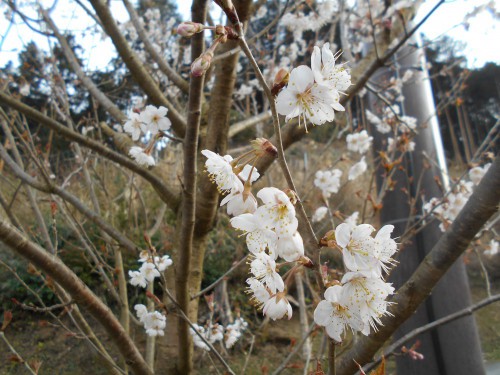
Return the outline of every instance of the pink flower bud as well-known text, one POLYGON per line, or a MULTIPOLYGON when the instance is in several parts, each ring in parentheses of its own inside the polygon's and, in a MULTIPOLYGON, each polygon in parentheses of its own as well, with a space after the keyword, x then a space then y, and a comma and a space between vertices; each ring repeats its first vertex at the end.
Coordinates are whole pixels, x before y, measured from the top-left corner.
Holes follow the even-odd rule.
POLYGON ((191 72, 194 77, 200 77, 206 73, 210 66, 212 58, 213 58, 214 54, 209 50, 208 50, 204 53, 193 62, 191 66, 191 72))
POLYGON ((177 31, 178 34, 185 37, 191 37, 195 34, 203 31, 204 29, 204 25, 202 24, 189 21, 185 22, 183 22, 178 26, 177 31))

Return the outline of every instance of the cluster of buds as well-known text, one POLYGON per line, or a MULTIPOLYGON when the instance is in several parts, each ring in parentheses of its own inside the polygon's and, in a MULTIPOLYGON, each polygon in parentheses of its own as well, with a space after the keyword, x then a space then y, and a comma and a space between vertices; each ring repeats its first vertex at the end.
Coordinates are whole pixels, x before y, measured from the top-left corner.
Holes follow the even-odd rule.
MULTIPOLYGON (((189 22, 183 22, 178 26, 177 31, 178 34, 184 37, 191 37, 198 33, 200 33, 205 30, 211 30, 215 32, 215 37, 210 47, 197 58, 193 62, 191 66, 191 72, 194 77, 201 77, 207 72, 211 65, 214 54, 217 47, 220 44, 226 43, 228 39, 236 40, 239 39, 239 34, 231 27, 221 25, 211 26, 206 26, 202 24, 188 21, 189 22)), ((229 1, 230 5, 234 10, 234 8, 229 1)))

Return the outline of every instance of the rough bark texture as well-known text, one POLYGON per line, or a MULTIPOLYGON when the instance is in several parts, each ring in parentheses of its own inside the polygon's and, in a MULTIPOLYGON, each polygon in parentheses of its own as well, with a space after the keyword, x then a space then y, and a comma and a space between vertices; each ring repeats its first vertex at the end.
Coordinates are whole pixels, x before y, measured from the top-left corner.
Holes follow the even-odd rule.
POLYGON ((376 352, 390 337, 414 312, 418 307, 430 294, 439 281, 467 248, 472 240, 486 222, 497 212, 500 199, 500 159, 497 157, 479 185, 475 188, 474 192, 461 212, 447 231, 440 239, 406 283, 401 287, 391 300, 394 304, 388 309, 392 315, 384 318, 383 323, 378 332, 360 340, 350 349, 342 354, 337 360, 338 374, 353 374, 358 370, 354 360, 361 364, 371 361, 376 352))

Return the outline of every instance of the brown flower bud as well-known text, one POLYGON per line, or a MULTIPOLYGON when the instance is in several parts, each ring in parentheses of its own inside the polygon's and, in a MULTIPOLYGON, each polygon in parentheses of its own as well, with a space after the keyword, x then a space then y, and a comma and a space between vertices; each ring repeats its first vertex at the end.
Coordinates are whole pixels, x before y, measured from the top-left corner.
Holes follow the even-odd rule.
POLYGON ((264 154, 268 154, 275 158, 278 156, 278 152, 276 147, 268 140, 264 138, 258 138, 250 142, 252 146, 256 151, 257 156, 263 156, 264 154))
POLYGON ((284 68, 281 68, 276 75, 274 79, 273 85, 271 89, 272 94, 275 96, 288 84, 289 78, 290 75, 288 70, 284 68))
POLYGON ((314 264, 312 260, 309 258, 305 256, 301 256, 297 262, 305 267, 310 268, 314 268, 314 264))

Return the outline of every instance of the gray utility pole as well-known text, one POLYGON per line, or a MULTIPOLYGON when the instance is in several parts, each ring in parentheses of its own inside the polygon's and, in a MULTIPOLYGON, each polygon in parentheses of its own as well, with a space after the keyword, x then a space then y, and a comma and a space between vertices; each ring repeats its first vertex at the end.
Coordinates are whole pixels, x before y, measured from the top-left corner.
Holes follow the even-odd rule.
MULTIPOLYGON (((422 50, 406 46, 395 58, 399 67, 396 73, 388 68, 381 69, 372 82, 383 86, 395 73, 401 77, 408 68, 414 72, 414 78, 403 87, 404 100, 402 114, 418 118, 418 133, 414 139, 416 146, 413 153, 407 154, 401 166, 405 170, 398 170, 394 176, 396 184, 393 190, 387 193, 383 201, 383 207, 380 214, 381 224, 393 224, 395 228, 394 236, 401 236, 407 227, 407 221, 411 214, 410 197, 417 200, 415 207, 417 216, 422 213, 422 196, 428 201, 431 197, 442 197, 442 192, 435 180, 436 177, 445 188, 448 184, 442 143, 437 120, 431 87, 422 50)), ((417 338, 422 345, 416 350, 424 354, 425 360, 415 361, 406 356, 397 358, 397 373, 404 375, 480 375, 485 374, 479 337, 474 317, 468 316, 440 327, 417 338)), ((403 324, 395 335, 394 340, 416 328, 471 305, 470 291, 465 266, 460 258, 446 275, 437 285, 430 296, 408 321, 403 324)), ((412 243, 404 247, 398 257, 399 264, 391 273, 389 281, 395 284, 396 289, 402 285, 414 271, 442 234, 436 220, 412 238, 412 243)), ((388 135, 384 135, 373 129, 375 150, 384 149, 388 135)), ((368 106, 372 108, 377 99, 370 94, 368 106)), ((379 187, 384 170, 380 170, 377 177, 379 187)), ((416 45, 420 41, 414 38, 411 45, 416 45)))

